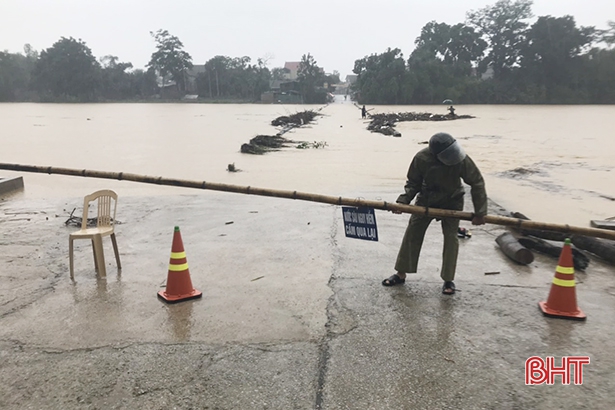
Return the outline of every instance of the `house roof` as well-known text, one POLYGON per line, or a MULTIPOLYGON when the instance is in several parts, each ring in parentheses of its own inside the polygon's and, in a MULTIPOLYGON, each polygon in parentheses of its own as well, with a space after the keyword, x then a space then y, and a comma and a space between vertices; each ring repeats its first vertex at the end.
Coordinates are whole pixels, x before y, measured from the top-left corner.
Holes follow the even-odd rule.
POLYGON ((300 63, 301 62, 285 62, 285 64, 284 68, 285 68, 291 71, 298 71, 300 63))

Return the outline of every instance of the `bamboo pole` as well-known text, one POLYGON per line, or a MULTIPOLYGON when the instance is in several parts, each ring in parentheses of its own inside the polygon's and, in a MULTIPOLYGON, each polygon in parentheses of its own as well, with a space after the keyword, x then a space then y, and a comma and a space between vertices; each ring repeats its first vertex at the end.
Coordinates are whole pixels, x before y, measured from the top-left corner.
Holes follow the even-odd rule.
MULTIPOLYGON (((233 185, 210 182, 157 177, 120 172, 108 172, 92 170, 0 163, 0 169, 12 171, 53 174, 122 180, 160 185, 181 187, 274 197, 356 207, 368 207, 376 209, 429 216, 439 218, 453 218, 471 221, 474 215, 469 212, 440 209, 378 201, 347 198, 292 191, 233 185)), ((556 224, 500 216, 488 215, 484 217, 486 223, 523 229, 536 229, 615 240, 615 231, 603 229, 556 224)))

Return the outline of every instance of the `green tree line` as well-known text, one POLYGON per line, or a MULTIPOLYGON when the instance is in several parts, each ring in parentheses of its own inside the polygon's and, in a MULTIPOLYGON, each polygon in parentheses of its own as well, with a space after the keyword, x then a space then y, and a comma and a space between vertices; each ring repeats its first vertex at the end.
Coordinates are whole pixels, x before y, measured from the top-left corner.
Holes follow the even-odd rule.
POLYGON ((146 98, 158 92, 155 73, 153 69, 143 70, 139 69, 128 71, 133 67, 131 63, 120 62, 118 57, 109 55, 97 60, 84 42, 76 39, 63 37, 49 48, 38 53, 27 44, 24 48, 24 54, 16 53, 0 52, 0 101, 46 101, 83 102, 107 100, 122 100, 146 98))
MULTIPOLYGON (((542 15, 529 24, 532 17, 532 0, 499 0, 494 5, 468 12, 464 23, 452 25, 433 21, 425 24, 415 42, 415 48, 407 60, 401 50, 394 48, 356 60, 353 72, 358 75, 353 90, 359 102, 371 104, 433 104, 448 99, 461 103, 615 103, 615 22, 608 22, 607 29, 601 30, 594 27, 579 27, 572 16, 555 17, 542 15)), ((50 47, 39 52, 26 44, 23 53, 0 52, 0 101, 111 101, 179 98, 186 94, 196 94, 208 100, 229 100, 258 101, 262 93, 269 90, 272 81, 282 79, 286 73, 280 68, 269 69, 262 58, 253 63, 249 57, 215 56, 197 68, 179 38, 163 29, 150 33, 156 46, 145 69, 134 69, 130 62, 121 62, 117 56, 109 55, 97 59, 87 45, 80 39, 62 37, 50 47)), ((310 53, 302 55, 297 79, 290 87, 301 93, 305 103, 323 103, 333 89, 331 85, 339 82, 339 74, 327 75, 310 53)))
POLYGON ((379 104, 434 104, 450 98, 457 103, 525 103, 529 104, 552 103, 615 103, 615 22, 609 22, 607 30, 599 30, 594 27, 579 27, 572 16, 554 17, 541 15, 530 26, 532 0, 499 0, 494 5, 466 13, 466 22, 453 25, 432 21, 425 25, 415 43, 415 49, 406 61, 399 48, 391 49, 356 60, 353 71, 358 77, 353 89, 360 103, 379 104))
MULTIPOLYGON (((188 93, 195 93, 203 98, 215 100, 224 99, 248 101, 259 101, 262 93, 269 90, 271 81, 284 78, 284 69, 268 69, 264 60, 260 59, 253 65, 249 57, 238 57, 216 56, 207 61, 199 71, 194 70, 193 60, 178 37, 171 35, 166 29, 150 33, 155 43, 155 49, 145 70, 133 69, 131 62, 121 62, 117 56, 109 55, 96 59, 84 41, 71 38, 61 38, 50 47, 39 53, 26 44, 23 53, 0 52, 0 101, 48 101, 71 102, 141 100, 159 97, 165 98, 178 98, 188 93)), ((325 103, 327 93, 333 88, 324 88, 324 83, 331 84, 339 82, 339 75, 327 76, 311 55, 303 55, 294 89, 303 93, 305 103, 325 103)))

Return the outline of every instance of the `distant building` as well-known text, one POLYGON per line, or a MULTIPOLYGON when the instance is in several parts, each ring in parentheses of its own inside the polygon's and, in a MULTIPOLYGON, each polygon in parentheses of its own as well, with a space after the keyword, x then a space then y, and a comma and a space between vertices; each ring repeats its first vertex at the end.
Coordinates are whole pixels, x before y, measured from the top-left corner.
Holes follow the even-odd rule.
POLYGON ((337 83, 339 84, 334 84, 332 85, 333 89, 333 94, 340 95, 344 95, 349 93, 349 84, 347 83, 337 83))
POLYGON ((358 76, 354 74, 349 74, 351 75, 347 75, 346 78, 345 82, 349 84, 350 85, 354 84, 357 80, 358 76))
POLYGON ((303 99, 302 95, 298 92, 293 90, 286 92, 279 91, 275 91, 271 90, 261 94, 261 102, 267 104, 303 104, 303 99))
POLYGON ((281 83, 285 81, 286 80, 270 80, 269 85, 269 89, 273 91, 278 91, 280 88, 281 83))
POLYGON ((299 91, 299 83, 296 81, 275 80, 270 82, 270 90, 261 94, 261 102, 271 104, 303 104, 303 97, 299 91))
POLYGON ((300 85, 298 81, 286 80, 271 80, 269 83, 269 87, 271 91, 280 91, 284 92, 293 90, 295 91, 299 91, 299 85, 300 85))
MULTIPOLYGON (((164 98, 171 98, 171 96, 178 96, 180 95, 179 91, 175 92, 172 90, 177 88, 176 81, 171 78, 173 77, 169 74, 164 77, 160 76, 160 74, 157 70, 156 75, 156 82, 164 98)), ((205 65, 195 65, 190 70, 185 71, 185 94, 192 95, 197 94, 196 78, 200 74, 205 72, 205 65)))
POLYGON ((293 91, 299 92, 300 87, 300 83, 296 81, 286 81, 280 83, 280 91, 284 92, 288 92, 293 91))
POLYGON ((288 73, 285 74, 285 77, 290 80, 296 80, 298 77, 298 72, 300 64, 300 62, 285 62, 284 68, 288 70, 288 73))

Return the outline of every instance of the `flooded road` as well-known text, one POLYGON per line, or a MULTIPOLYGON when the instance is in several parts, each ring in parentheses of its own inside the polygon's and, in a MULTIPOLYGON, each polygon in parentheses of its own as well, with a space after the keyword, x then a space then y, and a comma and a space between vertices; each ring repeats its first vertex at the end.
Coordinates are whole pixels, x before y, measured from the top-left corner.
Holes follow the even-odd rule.
MULTIPOLYGON (((578 305, 589 317, 584 323, 544 318, 537 306, 549 296, 557 259, 539 253, 528 267, 510 261, 493 242, 505 229, 499 226, 472 227, 473 238, 460 240, 456 296, 441 295, 440 271, 442 238, 438 224, 431 224, 423 246, 419 271, 403 287, 383 288, 380 281, 391 274, 408 216, 378 211, 379 242, 345 238, 341 210, 333 205, 97 179, 23 173, 26 188, 0 203, 0 409, 167 408, 189 409, 356 408, 538 408, 552 410, 571 407, 613 408, 615 332, 613 326, 615 283, 612 266, 592 256, 587 272, 576 272, 578 305), (68 236, 76 227, 63 224, 70 210, 81 205, 84 194, 107 187, 120 194, 117 229, 122 269, 117 269, 109 240, 104 241, 108 277, 96 277, 90 241, 75 242, 75 281, 69 280, 68 236), (531 388, 524 385, 524 363, 531 356, 560 358, 580 354, 591 357, 583 386, 560 385, 531 388), (204 293, 202 298, 168 306, 156 296, 167 283, 173 226, 180 226, 193 285, 204 293)), ((1 162, 125 172, 391 201, 402 191, 409 161, 434 132, 447 131, 456 136, 483 171, 490 197, 507 209, 520 211, 537 220, 586 225, 590 219, 615 216, 614 188, 613 107, 517 107, 457 106, 457 113, 477 116, 469 121, 398 123, 401 139, 368 132, 357 108, 348 102, 326 106, 315 124, 284 135, 294 140, 326 142, 326 148, 301 150, 292 148, 259 156, 240 154, 240 146, 258 134, 275 134, 271 119, 315 106, 207 105, 194 104, 0 105, 2 139, 1 162), (232 162, 243 172, 230 173, 225 170, 232 162)), ((445 113, 446 106, 425 107, 377 107, 371 112, 424 111, 445 113)), ((0 177, 17 175, 0 170, 0 177)))
MULTIPOLYGON (((257 156, 240 153, 240 146, 259 134, 274 135, 278 130, 269 124, 273 118, 320 106, 212 104, 0 104, 0 122, 2 129, 1 162, 131 173, 252 186, 372 199, 393 200, 403 189, 407 168, 412 157, 435 132, 445 131, 458 138, 485 176, 489 196, 506 209, 523 212, 534 220, 588 226, 589 220, 615 217, 615 145, 612 134, 615 127, 615 106, 457 106, 457 114, 472 114, 476 119, 441 122, 409 122, 396 124, 403 137, 396 138, 370 133, 357 108, 348 100, 323 107, 316 123, 284 135, 293 140, 328 143, 325 148, 301 150, 292 148, 257 156), (225 170, 232 163, 242 172, 230 173, 225 170), (391 193, 386 199, 379 196, 382 191, 391 193)), ((113 188, 122 196, 193 194, 185 189, 153 186, 127 182, 21 173, 27 189, 19 195, 35 199, 62 196, 83 197, 85 192, 105 187, 113 188)), ((370 113, 419 111, 446 114, 446 106, 375 106, 370 113)), ((15 176, 10 172, 2 171, 1 176, 15 176)))

